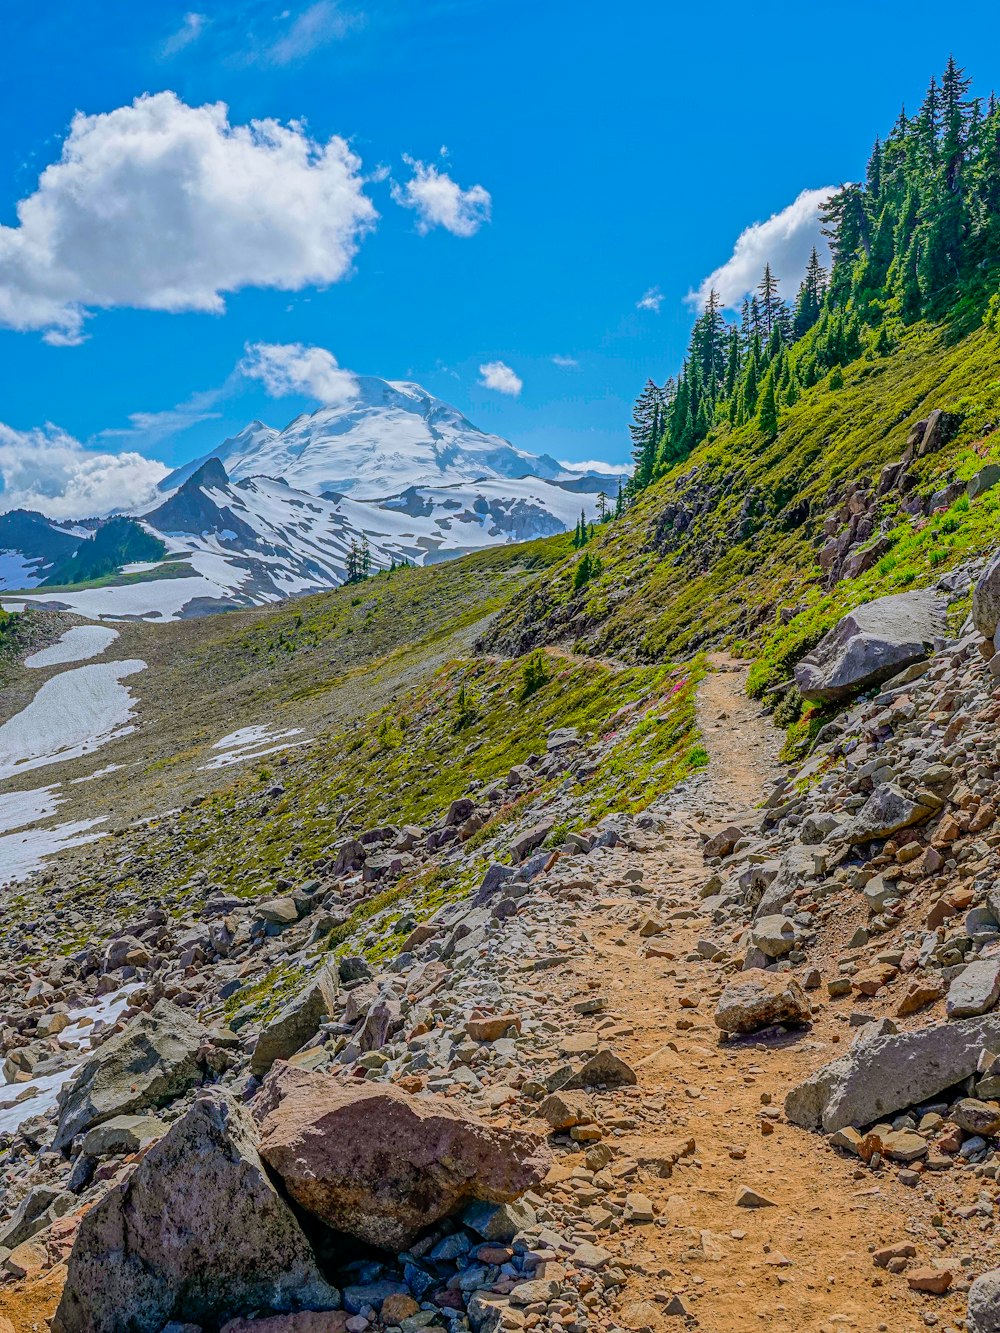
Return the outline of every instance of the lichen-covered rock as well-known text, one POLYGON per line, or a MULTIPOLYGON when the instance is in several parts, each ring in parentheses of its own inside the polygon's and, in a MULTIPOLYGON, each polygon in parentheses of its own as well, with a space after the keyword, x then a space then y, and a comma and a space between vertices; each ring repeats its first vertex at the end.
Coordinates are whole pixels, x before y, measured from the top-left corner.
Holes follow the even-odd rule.
POLYGON ((411 1096, 388 1085, 351 1085, 288 1065, 278 1065, 266 1081, 256 1112, 261 1124, 261 1156, 280 1177, 293 1200, 331 1227, 383 1248, 404 1249, 425 1228, 476 1198, 494 1203, 508 1203, 539 1184, 548 1170, 550 1154, 542 1139, 533 1134, 490 1127, 438 1096, 411 1096))
POLYGON ((1000 1015, 993 1014, 860 1041, 849 1052, 824 1066, 787 1094, 784 1113, 794 1124, 831 1133, 849 1126, 865 1126, 907 1107, 922 1103, 976 1072, 981 1051, 998 1049, 1000 1038, 1000 1015))
POLYGON ((795 668, 794 676, 802 696, 812 702, 837 702, 884 681, 908 666, 927 657, 936 638, 945 632, 946 600, 932 590, 920 589, 880 598, 861 605, 846 615, 795 668))
POLYGON ((330 1309, 339 1305, 339 1294, 321 1278, 312 1250, 291 1209, 278 1192, 259 1159, 249 1116, 238 1104, 219 1092, 203 1095, 151 1150, 131 1175, 113 1189, 84 1216, 69 1259, 66 1286, 52 1326, 53 1333, 158 1333, 171 1320, 215 1329, 227 1319, 256 1310, 330 1309))
POLYGON ((994 1269, 984 1273, 973 1282, 969 1290, 967 1311, 965 1327, 968 1333, 1000 1333, 1000 1269, 994 1269))
POLYGON ((92 1054, 60 1097, 60 1115, 53 1147, 65 1150, 79 1133, 118 1115, 163 1105, 202 1079, 203 1070, 198 1053, 206 1036, 203 1028, 185 1011, 163 999, 148 1013, 140 1013, 92 1054))
POLYGON ((323 967, 293 999, 286 1004, 264 1029, 257 1041, 251 1057, 251 1073, 261 1078, 278 1059, 284 1060, 302 1048, 318 1031, 321 1023, 334 1015, 337 998, 337 974, 330 965, 323 967))

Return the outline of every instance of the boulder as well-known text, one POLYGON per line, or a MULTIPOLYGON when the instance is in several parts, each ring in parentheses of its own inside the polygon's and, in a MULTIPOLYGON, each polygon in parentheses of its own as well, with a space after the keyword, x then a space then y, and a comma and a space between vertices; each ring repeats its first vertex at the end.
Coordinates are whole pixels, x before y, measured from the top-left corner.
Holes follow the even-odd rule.
POLYGON ((441 1097, 409 1095, 389 1085, 351 1085, 285 1064, 277 1066, 266 1082, 255 1113, 261 1124, 261 1156, 282 1180, 292 1199, 327 1225, 379 1247, 398 1250, 407 1247, 422 1230, 474 1199, 503 1204, 538 1186, 548 1170, 550 1154, 542 1139, 532 1134, 490 1127, 441 1097))
POLYGON ((251 1072, 258 1078, 266 1074, 277 1059, 285 1060, 302 1048, 318 1031, 322 1023, 334 1015, 336 1008, 338 985, 338 975, 330 965, 321 968, 300 993, 285 1005, 264 1029, 258 1038, 251 1057, 251 1072))
POLYGON ((789 953, 795 947, 798 931, 792 919, 780 914, 762 916, 755 920, 750 931, 750 946, 759 950, 770 959, 778 959, 789 953))
POLYGON ((1000 479, 1000 465, 994 463, 985 465, 966 483, 966 492, 971 500, 975 498, 996 486, 1000 479))
POLYGON ((160 1000, 151 1012, 138 1014, 127 1026, 97 1049, 86 1061, 74 1079, 61 1094, 59 1120, 53 1146, 58 1150, 67 1148, 78 1134, 115 1116, 164 1105, 201 1079, 203 1071, 198 1052, 206 1036, 203 1028, 187 1013, 166 1000, 160 1000))
POLYGON ((1000 1269, 986 1271, 973 1282, 969 1290, 965 1328, 967 1333, 1000 1333, 1000 1269))
POLYGON ((152 1116, 120 1115, 105 1121, 87 1131, 82 1141, 81 1152, 86 1156, 101 1158, 117 1154, 135 1153, 148 1144, 162 1137, 167 1130, 167 1124, 152 1116))
POLYGON ((511 853, 515 863, 523 861, 533 851, 542 844, 552 831, 555 825, 555 821, 549 817, 529 827, 516 835, 511 844, 511 853))
POLYGON ((811 702, 838 702, 882 682, 929 655, 935 638, 945 632, 946 600, 932 590, 922 589, 884 597, 861 605, 845 616, 795 668, 795 681, 804 698, 811 702))
POLYGON ((888 837, 894 833, 928 819, 933 812, 932 808, 914 800, 896 783, 888 782, 877 786, 850 826, 849 841, 855 845, 888 837))
POLYGON ((848 1126, 865 1126, 910 1106, 930 1100, 939 1093, 975 1073, 982 1050, 995 1050, 1000 1039, 1000 1014, 984 1015, 858 1042, 851 1050, 823 1067, 789 1092, 785 1100, 786 1117, 801 1126, 833 1133, 848 1126))
POLYGON ((1000 551, 990 560, 973 586, 972 617, 976 628, 984 638, 992 640, 1000 623, 1000 551))
POLYGON ((52 1325, 53 1333, 158 1333, 170 1320, 217 1329, 225 1320, 257 1310, 284 1311, 338 1307, 340 1295, 321 1278, 312 1250, 293 1213, 268 1176, 255 1149, 252 1123, 243 1108, 226 1096, 215 1092, 201 1096, 124 1181, 117 1185, 85 1214, 69 1258, 66 1285, 52 1325))
POLYGON ((811 1011, 808 999, 797 981, 786 974, 769 974, 758 971, 753 975, 741 976, 726 986, 716 1006, 714 1018, 717 1027, 728 1033, 748 1033, 778 1024, 789 1026, 800 1026, 810 1021, 811 1011))
POLYGON ((994 1008, 1000 995, 1000 958, 976 959, 968 964, 954 979, 949 988, 946 1001, 946 1011, 949 1019, 956 1019, 984 1014, 994 1008))

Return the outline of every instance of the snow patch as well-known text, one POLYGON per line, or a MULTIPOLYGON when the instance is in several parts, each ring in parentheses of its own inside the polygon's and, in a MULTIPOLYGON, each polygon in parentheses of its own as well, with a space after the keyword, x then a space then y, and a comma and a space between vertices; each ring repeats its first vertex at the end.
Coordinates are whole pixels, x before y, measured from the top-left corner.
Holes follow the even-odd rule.
POLYGON ((106 836, 105 832, 90 832, 97 824, 105 823, 105 816, 63 823, 45 829, 37 828, 25 829, 0 836, 0 886, 24 879, 41 866, 48 857, 64 850, 94 841, 106 836))
POLYGON ((128 725, 136 701, 122 680, 145 669, 147 664, 138 658, 77 668, 63 672, 45 682, 29 705, 0 727, 0 778, 81 756, 134 729, 128 725))
POLYGON ((83 1062, 83 1057, 93 1049, 93 1037, 118 1019, 128 1004, 128 998, 138 986, 130 985, 73 1014, 74 1021, 58 1035, 60 1046, 78 1048, 81 1056, 60 1071, 19 1083, 0 1084, 0 1133, 14 1133, 27 1118, 48 1112, 55 1108, 61 1088, 75 1076, 83 1062))
POLYGON ((120 636, 116 630, 99 626, 79 626, 67 630, 56 643, 25 658, 24 665, 30 668, 42 668, 54 665, 82 661, 100 655, 120 636))
POLYGON ((63 799, 58 796, 58 784, 53 784, 42 788, 23 791, 10 792, 0 796, 0 834, 29 824, 36 823, 51 816, 63 799))
POLYGON ((288 739, 301 734, 302 728, 291 728, 284 731, 272 731, 261 724, 240 729, 216 741, 212 748, 223 752, 200 767, 202 771, 224 768, 248 759, 255 759, 302 743, 288 739))

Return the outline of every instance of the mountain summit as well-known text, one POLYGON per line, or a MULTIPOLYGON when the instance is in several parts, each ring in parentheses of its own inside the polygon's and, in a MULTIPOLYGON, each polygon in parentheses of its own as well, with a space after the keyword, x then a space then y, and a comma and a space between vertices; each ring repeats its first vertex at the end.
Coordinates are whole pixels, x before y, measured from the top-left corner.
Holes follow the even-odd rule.
POLYGON ((294 488, 317 494, 332 492, 358 499, 379 499, 412 487, 441 486, 486 479, 534 477, 553 479, 570 475, 552 457, 522 452, 500 436, 484 433, 453 407, 414 383, 363 376, 356 379, 357 393, 351 401, 298 416, 281 432, 256 420, 208 454, 182 467, 165 479, 160 489, 173 490, 210 458, 220 459, 231 479, 240 480, 256 475, 284 478, 294 488))

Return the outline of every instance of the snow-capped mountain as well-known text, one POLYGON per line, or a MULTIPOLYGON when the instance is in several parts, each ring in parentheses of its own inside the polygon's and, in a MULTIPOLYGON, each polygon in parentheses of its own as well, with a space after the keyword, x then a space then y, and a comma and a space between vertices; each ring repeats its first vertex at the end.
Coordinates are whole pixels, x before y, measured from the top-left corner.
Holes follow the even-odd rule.
POLYGON ((334 492, 360 499, 383 498, 413 486, 449 485, 485 478, 518 478, 530 475, 551 479, 571 475, 552 458, 520 451, 503 438, 480 431, 455 408, 413 383, 363 376, 357 378, 357 395, 350 403, 299 416, 281 431, 255 421, 200 459, 169 475, 160 486, 163 492, 174 488, 210 457, 218 458, 235 481, 256 475, 284 478, 292 487, 314 493, 334 492))
MULTIPOLYGON (((353 401, 300 416, 281 432, 256 420, 207 455, 175 471, 160 484, 158 497, 132 518, 166 546, 166 558, 124 567, 125 581, 49 592, 38 586, 53 567, 54 556, 91 536, 92 527, 62 527, 34 513, 0 519, 0 589, 23 594, 13 601, 69 607, 87 615, 130 615, 173 618, 262 603, 343 583, 351 545, 367 541, 373 570, 403 561, 420 564, 494 545, 552 535, 573 528, 583 511, 590 520, 596 516, 599 491, 616 492, 618 478, 566 469, 549 456, 527 454, 500 437, 482 432, 453 407, 414 384, 360 376, 353 401), (11 541, 3 541, 5 520, 11 541)), ((133 525, 134 550, 146 539, 133 525)))
POLYGON ((264 603, 340 585, 345 579, 351 545, 367 542, 372 571, 403 561, 421 564, 493 545, 557 533, 571 528, 583 509, 589 518, 596 516, 596 496, 573 493, 556 483, 539 478, 512 480, 492 479, 450 487, 415 487, 375 503, 334 495, 316 496, 262 475, 232 482, 219 460, 211 459, 189 476, 171 495, 134 516, 144 530, 165 543, 166 558, 123 569, 130 581, 89 588, 31 591, 3 598, 5 605, 30 603, 72 609, 89 616, 134 616, 169 619, 264 603))

